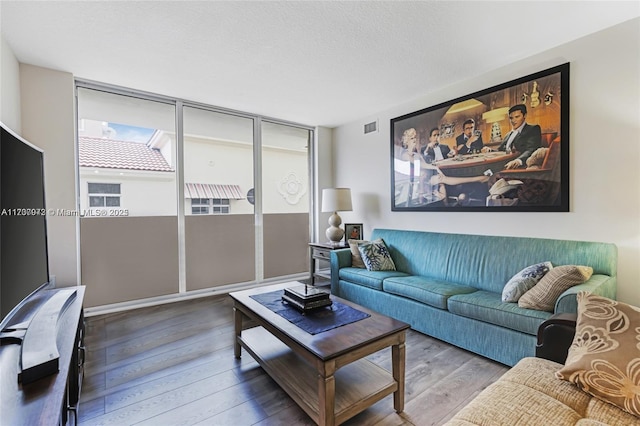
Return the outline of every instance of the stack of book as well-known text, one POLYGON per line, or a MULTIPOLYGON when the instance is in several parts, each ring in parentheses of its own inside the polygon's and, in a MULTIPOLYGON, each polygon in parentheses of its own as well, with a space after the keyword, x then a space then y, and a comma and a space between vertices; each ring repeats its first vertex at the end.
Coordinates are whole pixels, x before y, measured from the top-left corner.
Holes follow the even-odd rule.
POLYGON ((328 306, 332 304, 329 293, 316 287, 305 285, 300 285, 285 289, 281 300, 283 300, 295 308, 303 312, 303 313, 328 306))

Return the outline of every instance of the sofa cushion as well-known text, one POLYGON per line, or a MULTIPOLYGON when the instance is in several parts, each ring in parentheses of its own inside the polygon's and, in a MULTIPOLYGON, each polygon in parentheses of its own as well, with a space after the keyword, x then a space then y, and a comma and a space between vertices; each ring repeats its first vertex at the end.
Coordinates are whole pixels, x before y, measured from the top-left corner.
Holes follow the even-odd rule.
POLYGON ((553 312, 557 300, 562 293, 569 288, 582 283, 589 279, 593 273, 593 268, 586 266, 565 265, 555 267, 544 276, 532 289, 528 291, 519 299, 518 303, 520 307, 553 312))
POLYGON ((640 418, 640 308, 581 291, 577 296, 578 304, 578 313, 575 336, 569 351, 565 366, 556 373, 557 377, 573 383, 580 388, 596 397, 615 405, 640 418))
POLYGON ((513 276, 506 284, 502 292, 502 302, 517 302, 521 296, 525 294, 529 290, 548 272, 553 268, 552 263, 547 261, 526 267, 513 276))
POLYGON ((396 268, 388 249, 383 240, 380 238, 370 242, 363 242, 358 244, 358 249, 361 255, 363 261, 367 269, 371 271, 395 271, 396 268))
POLYGON ((585 411, 589 401, 589 397, 572 386, 566 386, 561 381, 555 380, 552 371, 561 365, 550 361, 533 358, 524 358, 497 381, 489 386, 457 414, 448 425, 468 424, 477 425, 573 425, 583 417, 579 414, 585 411))
POLYGON ((409 274, 398 271, 369 271, 366 269, 351 267, 347 267, 339 269, 339 279, 378 290, 383 290, 383 280, 390 277, 405 277, 409 274))
POLYGON ((604 404, 567 382, 555 379, 554 372, 562 365, 540 358, 524 358, 497 381, 485 389, 473 400, 453 417, 446 425, 561 425, 595 425, 599 424, 626 425, 637 423, 637 419, 625 412, 609 404, 604 404))
POLYGON ((358 248, 358 244, 367 242, 369 241, 363 240, 359 240, 349 239, 348 242, 350 249, 352 257, 352 267, 360 268, 364 268, 366 267, 359 252, 358 248))
POLYGON ((454 284, 419 276, 406 276, 404 277, 393 277, 384 280, 382 289, 386 292, 409 298, 440 309, 447 309, 447 300, 454 295, 474 292, 478 290, 476 288, 454 284))
POLYGON ((501 302, 501 294, 485 291, 478 291, 468 294, 460 294, 451 297, 448 302, 448 307, 449 311, 456 314, 516 330, 527 334, 536 335, 539 326, 542 322, 550 317, 551 313, 542 311, 520 308, 517 304, 501 302))

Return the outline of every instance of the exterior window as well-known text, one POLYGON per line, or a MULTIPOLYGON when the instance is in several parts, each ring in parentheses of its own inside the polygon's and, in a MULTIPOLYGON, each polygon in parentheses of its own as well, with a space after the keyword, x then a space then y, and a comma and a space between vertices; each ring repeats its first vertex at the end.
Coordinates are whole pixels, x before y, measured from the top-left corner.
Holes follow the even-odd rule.
POLYGON ((213 214, 229 214, 230 210, 230 200, 228 199, 212 199, 212 210, 213 214))
POLYGON ((219 199, 195 198, 191 200, 192 210, 192 214, 230 214, 230 199, 219 199))
POLYGON ((208 214, 209 212, 209 204, 210 206, 209 199, 204 198, 206 199, 193 199, 191 200, 192 206, 192 214, 208 214))
POLYGON ((121 193, 120 184, 100 183, 88 183, 89 207, 121 207, 120 199, 121 193))

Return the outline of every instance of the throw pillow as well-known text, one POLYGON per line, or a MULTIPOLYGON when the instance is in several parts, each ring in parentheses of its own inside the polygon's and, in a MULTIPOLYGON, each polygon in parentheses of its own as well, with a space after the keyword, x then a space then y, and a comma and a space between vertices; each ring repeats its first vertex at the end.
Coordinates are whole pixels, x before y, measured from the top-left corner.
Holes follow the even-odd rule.
POLYGON ((502 302, 517 302, 520 298, 523 295, 535 285, 539 282, 542 277, 553 268, 552 263, 547 261, 526 267, 511 278, 503 288, 502 297, 502 302))
POLYGON ((382 239, 380 238, 371 242, 366 242, 358 244, 358 249, 360 253, 367 270, 374 271, 384 271, 388 270, 395 271, 396 269, 387 247, 382 239))
POLYGON ((358 244, 363 243, 368 243, 369 241, 364 240, 360 240, 348 239, 348 243, 351 251, 352 257, 352 267, 360 268, 364 268, 366 267, 359 252, 358 248, 358 244))
POLYGON ((573 383, 585 392, 614 405, 640 418, 640 308, 585 292, 577 293, 578 313, 575 336, 569 351, 565 366, 556 373, 556 377, 573 383))
POLYGON ((560 295, 569 288, 582 283, 589 279, 593 272, 592 267, 571 265, 556 266, 551 270, 532 288, 523 295, 517 302, 520 307, 552 312, 554 311, 555 304, 560 295))

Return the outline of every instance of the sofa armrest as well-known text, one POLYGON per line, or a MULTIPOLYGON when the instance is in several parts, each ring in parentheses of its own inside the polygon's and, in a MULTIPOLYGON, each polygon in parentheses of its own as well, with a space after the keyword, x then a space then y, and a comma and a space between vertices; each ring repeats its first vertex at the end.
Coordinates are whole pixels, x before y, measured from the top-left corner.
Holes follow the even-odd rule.
POLYGON ((554 313, 577 313, 577 303, 576 296, 578 292, 585 291, 597 295, 609 298, 613 300, 616 300, 617 282, 615 275, 613 277, 606 275, 593 275, 590 279, 583 283, 572 287, 562 293, 556 302, 554 313))
POLYGON ((565 362, 569 348, 573 340, 575 333, 577 315, 569 313, 560 313, 552 316, 539 326, 537 336, 536 353, 536 357, 543 358, 563 364, 565 362))
POLYGON ((339 269, 345 267, 350 267, 352 263, 351 250, 347 248, 345 249, 332 250, 330 253, 331 284, 331 293, 335 295, 340 296, 339 291, 339 269))

